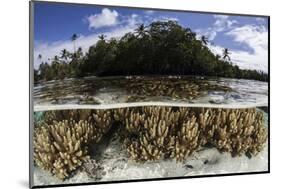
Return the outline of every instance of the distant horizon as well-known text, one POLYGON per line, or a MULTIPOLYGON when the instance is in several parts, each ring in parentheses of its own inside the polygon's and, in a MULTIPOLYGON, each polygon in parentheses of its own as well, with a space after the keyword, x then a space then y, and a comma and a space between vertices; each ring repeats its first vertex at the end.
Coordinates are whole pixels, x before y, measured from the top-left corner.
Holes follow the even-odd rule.
POLYGON ((128 32, 131 32, 141 24, 147 25, 154 21, 163 21, 174 20, 184 27, 189 27, 200 37, 203 35, 207 37, 209 41, 208 46, 213 53, 221 55, 222 49, 228 48, 230 52, 230 56, 233 63, 243 69, 259 70, 268 73, 268 19, 264 17, 213 14, 211 13, 201 13, 174 11, 154 10, 119 7, 71 4, 40 2, 35 2, 34 29, 34 67, 36 70, 41 62, 49 62, 48 59, 52 59, 55 55, 59 55, 62 49, 66 49, 73 53, 73 43, 70 38, 75 32, 78 36, 77 42, 77 47, 82 47, 84 53, 90 46, 96 43, 100 34, 105 34, 107 39, 114 37, 118 38, 128 32), (38 54, 42 54, 42 60, 38 59, 38 54))

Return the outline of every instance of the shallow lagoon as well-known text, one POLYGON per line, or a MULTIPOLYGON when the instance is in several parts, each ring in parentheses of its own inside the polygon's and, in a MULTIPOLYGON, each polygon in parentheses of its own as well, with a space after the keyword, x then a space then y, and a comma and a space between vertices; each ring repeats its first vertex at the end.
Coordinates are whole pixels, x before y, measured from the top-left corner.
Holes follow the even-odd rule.
POLYGON ((132 77, 109 77, 103 78, 91 77, 75 79, 58 80, 35 84, 34 89, 34 110, 74 109, 97 108, 104 109, 108 108, 147 105, 153 105, 156 103, 164 105, 190 106, 231 107, 244 107, 267 106, 268 102, 268 83, 259 81, 239 79, 197 77, 181 76, 151 77, 136 76, 132 77))
MULTIPOLYGON (((34 107, 36 120, 41 115, 41 111, 71 109, 108 109, 135 106, 170 106, 203 107, 238 108, 257 107, 265 107, 262 109, 267 111, 268 101, 268 83, 251 80, 221 78, 189 77, 143 77, 116 77, 100 78, 92 77, 77 79, 69 79, 39 83, 34 86, 34 107), (168 91, 174 87, 175 91, 168 91)), ((98 144, 95 148, 97 157, 95 159, 100 167, 97 171, 95 177, 91 177, 84 171, 79 169, 69 178, 63 181, 36 166, 34 168, 34 185, 44 185, 92 182, 122 180, 153 178, 160 178, 220 174, 251 172, 268 171, 268 143, 266 143, 264 149, 255 156, 249 158, 245 155, 237 157, 233 157, 228 153, 221 153, 215 148, 204 147, 185 159, 182 163, 174 160, 160 160, 152 162, 139 163, 132 161, 118 139, 118 137, 115 133, 98 144)), ((268 113, 264 111, 264 126, 267 127, 268 113)))

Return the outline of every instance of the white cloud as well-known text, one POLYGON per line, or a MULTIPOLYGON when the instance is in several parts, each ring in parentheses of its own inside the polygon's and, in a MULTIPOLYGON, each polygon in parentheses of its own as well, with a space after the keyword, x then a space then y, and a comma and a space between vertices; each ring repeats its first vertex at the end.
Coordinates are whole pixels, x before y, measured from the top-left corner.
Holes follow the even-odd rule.
POLYGON ((266 21, 266 19, 264 18, 259 17, 255 19, 257 20, 256 21, 260 23, 265 23, 266 21))
MULTIPOLYGON (((199 34, 198 39, 203 35, 209 38, 210 42, 217 37, 219 32, 233 39, 233 43, 238 43, 242 45, 245 45, 250 48, 251 52, 250 51, 246 51, 234 49, 229 49, 231 53, 230 58, 231 56, 232 63, 238 65, 241 69, 245 69, 260 70, 268 73, 268 31, 264 26, 248 25, 237 27, 238 23, 236 20, 232 19, 228 16, 224 15, 214 15, 215 20, 214 24, 210 27, 204 29, 200 29, 194 30, 199 34)), ((222 53, 224 48, 218 45, 209 44, 209 47, 215 54, 222 55, 222 53)), ((259 18, 259 21, 261 21, 263 18, 259 18)))
POLYGON ((178 21, 178 18, 174 17, 162 16, 158 16, 160 17, 153 18, 152 22, 153 21, 164 21, 162 22, 169 21, 178 21))
POLYGON ((212 16, 217 19, 228 19, 230 17, 227 15, 217 15, 219 14, 212 16))
MULTIPOLYGON (((34 68, 37 69, 42 61, 50 63, 49 59, 53 58, 56 55, 60 55, 61 50, 64 49, 68 50, 69 52, 73 52, 74 47, 73 46, 73 42, 69 40, 65 40, 67 41, 61 41, 50 43, 43 43, 37 42, 35 47, 34 54, 34 68), (42 59, 40 61, 38 58, 39 53, 40 54, 42 55, 42 59)), ((87 50, 88 52, 89 47, 93 45, 98 41, 98 36, 101 34, 90 34, 92 35, 84 36, 80 36, 76 41, 76 46, 78 47, 82 47, 84 54, 87 50)), ((121 26, 110 31, 102 33, 107 36, 105 37, 108 39, 113 38, 111 37, 118 38, 124 35, 125 33, 130 32, 134 30, 136 26, 132 23, 125 26, 121 26)))
POLYGON ((214 24, 214 27, 215 31, 219 32, 229 29, 235 24, 238 22, 235 20, 231 20, 230 21, 229 16, 221 15, 214 15, 214 17, 216 20, 214 24))
POLYGON ((150 15, 154 14, 155 11, 151 10, 147 10, 146 9, 145 14, 150 15))
MULTIPOLYGON (((90 18, 89 23, 89 28, 96 28, 108 26, 117 26, 113 28, 110 28, 107 32, 103 32, 107 39, 114 38, 118 38, 122 36, 126 33, 131 32, 137 27, 138 23, 142 22, 141 18, 138 14, 133 14, 126 16, 119 15, 117 11, 110 11, 108 8, 103 9, 101 14, 92 15, 86 19, 90 18), (116 20, 118 15, 120 17, 120 21, 116 20), (101 24, 102 20, 106 21, 101 24)), ((49 59, 50 60, 56 55, 60 55, 60 52, 64 49, 72 53, 74 49, 74 44, 70 39, 65 41, 56 41, 51 43, 37 42, 35 43, 34 58, 34 68, 37 69, 42 62, 46 62, 50 63, 49 59), (42 55, 42 59, 40 61, 38 58, 39 53, 42 55)), ((76 47, 82 47, 83 53, 87 52, 90 46, 94 45, 98 41, 98 37, 101 33, 96 34, 91 34, 86 36, 80 35, 76 42, 76 47)))
POLYGON ((198 32, 198 38, 199 38, 203 35, 209 39, 210 41, 214 40, 217 35, 217 33, 225 31, 230 29, 233 28, 234 25, 238 23, 236 20, 233 20, 229 19, 229 16, 223 15, 214 15, 213 17, 216 19, 213 25, 210 27, 203 29, 197 29, 195 30, 197 34, 198 32))
POLYGON ((251 53, 242 51, 238 53, 238 51, 236 52, 237 54, 237 58, 235 53, 233 61, 236 61, 241 67, 244 66, 248 67, 251 69, 261 70, 265 72, 268 72, 268 33, 267 29, 263 26, 249 25, 244 25, 246 26, 238 27, 226 33, 226 35, 233 37, 234 41, 248 46, 253 52, 251 53))
MULTIPOLYGON (((256 70, 260 70, 267 73, 268 72, 267 61, 267 52, 257 53, 250 53, 246 51, 236 50, 229 49, 230 53, 231 60, 235 66, 236 65, 240 67, 238 68, 245 69, 256 70)), ((222 56, 222 53, 224 48, 218 45, 209 45, 209 47, 213 53, 222 56)))
POLYGON ((210 39, 210 41, 214 40, 217 35, 217 32, 212 28, 210 27, 206 29, 196 29, 195 31, 197 34, 197 39, 200 39, 202 35, 203 36, 204 36, 208 38, 209 41, 210 39))
POLYGON ((91 15, 86 18, 88 22, 90 30, 91 29, 95 29, 103 27, 114 26, 118 24, 118 17, 119 15, 117 11, 108 9, 109 8, 104 8, 100 14, 91 15))
MULTIPOLYGON (((268 71, 268 51, 267 46, 268 42, 267 35, 267 31, 265 27, 261 26, 247 25, 241 27, 235 28, 225 34, 233 38, 234 42, 237 42, 248 46, 252 51, 252 52, 245 51, 232 49, 229 49, 231 54, 230 53, 231 60, 233 64, 237 65, 242 69, 260 70, 267 73, 268 71)), ((218 45, 209 45, 209 47, 212 51, 214 53, 222 56, 222 53, 224 48, 218 45)))
POLYGON ((244 25, 246 26, 238 27, 226 33, 226 35, 233 37, 234 41, 239 43, 243 43, 247 45, 255 51, 266 50, 267 50, 268 40, 267 41, 268 35, 267 29, 263 26, 249 25, 244 25))
POLYGON ((137 25, 137 24, 142 22, 142 20, 139 15, 135 14, 132 14, 132 15, 124 17, 124 19, 123 23, 126 25, 133 26, 137 25))

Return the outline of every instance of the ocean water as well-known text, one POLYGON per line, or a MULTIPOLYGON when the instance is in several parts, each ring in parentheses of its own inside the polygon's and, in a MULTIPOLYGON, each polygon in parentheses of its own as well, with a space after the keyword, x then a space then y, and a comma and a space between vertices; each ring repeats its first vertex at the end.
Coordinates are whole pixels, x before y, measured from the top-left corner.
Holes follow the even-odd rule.
MULTIPOLYGON (((239 79, 219 78, 193 77, 182 76, 176 77, 140 77, 112 77, 100 78, 92 77, 77 79, 71 79, 51 81, 43 83, 35 84, 34 89, 34 111, 70 109, 105 109, 147 105, 179 106, 200 107, 204 106, 215 107, 228 107, 232 108, 237 107, 245 107, 268 106, 268 83, 259 81, 239 79), (149 87, 155 83, 154 85, 158 85, 157 82, 162 82, 169 88, 176 86, 182 87, 186 84, 193 84, 204 87, 196 89, 200 94, 191 99, 184 99, 180 97, 173 96, 166 93, 162 94, 139 95, 133 92, 140 87, 138 83, 143 82, 149 87), (203 85, 214 86, 210 91, 203 86, 203 85), (130 101, 128 103, 128 97, 132 97, 130 101)), ((182 88, 178 88, 179 94, 182 88)))
MULTIPOLYGON (((61 81, 52 81, 44 83, 39 83, 34 86, 34 101, 35 121, 39 121, 43 119, 43 112, 50 110, 81 109, 108 109, 137 106, 173 106, 196 107, 227 108, 248 108, 263 107, 257 111, 262 111, 264 115, 264 126, 268 128, 268 115, 267 111, 268 101, 268 83, 258 81, 238 79, 191 77, 160 77, 156 78, 146 77, 122 77, 100 78, 91 77, 79 79, 69 79, 61 81), (216 86, 209 90, 202 88, 199 95, 192 99, 187 99, 175 98, 170 95, 161 95, 157 96, 149 95, 145 97, 130 93, 126 86, 132 83, 137 83, 141 80, 145 80, 149 83, 158 82, 164 79, 169 85, 177 84, 178 79, 182 82, 191 83, 196 81, 195 85, 201 85, 216 86), (135 95, 133 101, 128 102, 128 96, 135 95)), ((99 173, 99 177, 95 178, 90 177, 82 170, 77 171, 72 177, 63 181, 58 179, 50 173, 40 169, 36 165, 34 168, 34 184, 39 186, 44 185, 78 183, 140 179, 169 178, 183 176, 192 176, 222 174, 268 171, 268 143, 266 143, 264 149, 256 156, 249 158, 245 155, 237 157, 233 157, 228 153, 221 153, 216 148, 203 147, 192 155, 188 157, 182 162, 177 162, 174 160, 165 160, 141 163, 136 163, 129 158, 127 152, 122 146, 116 133, 94 147, 98 154, 95 158, 102 168, 99 173)), ((132 85, 132 88, 138 86, 132 85)))
MULTIPOLYGON (((96 182, 105 181, 114 181, 123 180, 142 179, 165 178, 169 178, 187 176, 213 175, 220 174, 242 173, 266 171, 268 170, 268 143, 266 143, 264 149, 259 153, 257 155, 250 158, 245 155, 233 157, 228 153, 221 153, 215 148, 204 147, 199 150, 181 162, 177 162, 174 160, 162 160, 150 162, 140 163, 135 162, 130 159, 126 151, 122 146, 116 135, 112 135, 108 140, 104 140, 95 147, 95 154, 99 154, 95 158, 102 168, 98 174, 102 176, 95 178, 90 177, 83 171, 78 171, 75 175, 64 181, 60 180, 48 172, 36 167, 34 169, 34 185, 41 185, 63 184, 74 183, 96 182)), ((265 119, 264 126, 268 128, 267 121, 267 113, 264 112, 265 119)))

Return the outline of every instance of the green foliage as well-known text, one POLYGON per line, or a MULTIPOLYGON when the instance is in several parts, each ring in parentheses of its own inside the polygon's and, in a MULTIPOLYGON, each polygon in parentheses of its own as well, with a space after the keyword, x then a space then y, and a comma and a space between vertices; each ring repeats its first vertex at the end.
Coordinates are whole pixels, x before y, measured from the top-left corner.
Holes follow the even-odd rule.
POLYGON ((266 81, 268 80, 268 75, 262 72, 253 70, 242 70, 237 66, 232 65, 230 56, 231 54, 226 47, 223 51, 223 57, 213 54, 207 46, 208 42, 207 38, 203 36, 198 40, 195 33, 188 28, 184 28, 175 21, 168 21, 166 22, 156 21, 147 26, 142 24, 133 32, 127 33, 119 39, 112 38, 108 41, 105 35, 100 35, 97 43, 89 48, 88 52, 84 56, 81 48, 75 49, 75 42, 77 38, 75 34, 71 37, 74 44, 74 52, 71 53, 63 49, 60 57, 56 56, 49 65, 43 62, 34 73, 35 81, 45 80, 60 79, 68 77, 80 77, 92 75, 101 76, 124 75, 182 75, 199 75, 237 78, 252 79, 266 81))

